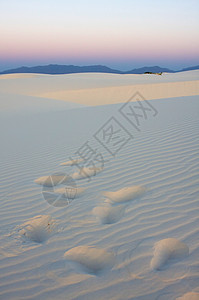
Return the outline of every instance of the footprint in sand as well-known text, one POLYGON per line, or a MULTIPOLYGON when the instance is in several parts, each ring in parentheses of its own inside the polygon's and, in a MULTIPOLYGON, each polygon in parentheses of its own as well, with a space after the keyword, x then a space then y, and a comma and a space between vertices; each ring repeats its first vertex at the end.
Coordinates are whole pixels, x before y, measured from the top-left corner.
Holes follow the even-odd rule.
POLYGON ((180 297, 176 298, 176 300, 199 300, 199 293, 192 292, 188 292, 190 293, 187 293, 180 297))
POLYGON ((79 172, 76 172, 71 175, 72 178, 78 180, 88 178, 92 176, 94 176, 103 170, 103 168, 101 167, 90 167, 92 168, 87 167, 83 167, 79 172))
POLYGON ((73 159, 75 160, 71 160, 66 162, 61 163, 60 166, 72 166, 77 165, 83 162, 85 160, 81 159, 73 159))
POLYGON ((154 246, 154 252, 153 257, 151 261, 151 268, 155 270, 161 270, 167 262, 168 262, 180 259, 186 257, 189 253, 189 249, 187 245, 178 240, 174 238, 168 238, 158 241, 154 246))
POLYGON ((40 185, 48 187, 52 187, 60 184, 64 184, 68 182, 70 178, 71 177, 67 175, 62 173, 57 173, 59 174, 52 174, 54 175, 40 177, 34 181, 36 183, 40 185))
POLYGON ((129 201, 137 198, 144 194, 146 192, 146 188, 145 187, 140 185, 141 186, 137 186, 125 187, 121 189, 114 192, 112 192, 106 191, 102 193, 105 197, 106 197, 113 203, 121 203, 129 201))
POLYGON ((122 205, 117 206, 113 206, 108 203, 107 203, 102 206, 96 207, 95 207, 92 212, 95 217, 96 215, 97 220, 102 224, 112 224, 120 220, 124 215, 125 211, 125 207, 122 205))
POLYGON ((74 262, 79 266, 82 271, 86 271, 88 273, 94 274, 96 275, 102 271, 106 269, 111 269, 113 266, 115 262, 115 256, 113 252, 110 252, 103 249, 91 246, 79 246, 71 249, 65 252, 64 257, 68 260, 74 262))
POLYGON ((52 234, 54 232, 55 228, 55 221, 48 215, 39 215, 29 219, 29 220, 18 227, 19 233, 22 236, 28 239, 29 240, 39 243, 46 241, 52 234))
POLYGON ((59 188, 54 190, 54 193, 57 194, 58 194, 68 199, 72 199, 77 198, 81 195, 85 193, 86 189, 87 188, 80 188, 76 187, 71 191, 75 190, 74 191, 72 194, 69 188, 67 187, 63 187, 65 188, 59 188))

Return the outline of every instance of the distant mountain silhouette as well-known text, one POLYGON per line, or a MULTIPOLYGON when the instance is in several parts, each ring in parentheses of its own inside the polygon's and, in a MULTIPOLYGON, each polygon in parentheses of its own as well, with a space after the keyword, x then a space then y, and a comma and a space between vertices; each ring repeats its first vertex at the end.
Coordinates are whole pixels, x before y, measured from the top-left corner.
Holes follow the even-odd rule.
POLYGON ((157 66, 145 67, 135 69, 128 71, 123 71, 112 69, 108 67, 102 65, 80 66, 69 65, 65 65, 49 64, 51 65, 40 66, 30 67, 26 67, 24 66, 19 68, 7 70, 0 72, 0 74, 26 73, 50 74, 61 74, 82 73, 94 72, 97 73, 103 73, 124 74, 143 74, 146 72, 158 73, 165 72, 172 73, 186 71, 199 69, 199 66, 196 66, 190 67, 176 71, 175 71, 165 68, 157 66))
POLYGON ((62 74, 81 73, 93 72, 108 73, 114 73, 119 74, 123 72, 116 70, 101 65, 83 66, 65 65, 49 64, 51 65, 42 66, 28 67, 24 67, 24 66, 19 68, 7 70, 3 72, 0 72, 0 74, 4 74, 21 73, 31 73, 50 74, 62 74))
POLYGON ((178 71, 175 72, 179 72, 188 71, 195 70, 199 69, 199 64, 198 66, 194 66, 182 69, 178 71))
POLYGON ((125 74, 142 74, 146 72, 158 73, 163 72, 174 73, 175 71, 165 68, 164 68, 157 66, 153 66, 149 67, 145 66, 145 67, 134 69, 130 71, 125 72, 125 74))

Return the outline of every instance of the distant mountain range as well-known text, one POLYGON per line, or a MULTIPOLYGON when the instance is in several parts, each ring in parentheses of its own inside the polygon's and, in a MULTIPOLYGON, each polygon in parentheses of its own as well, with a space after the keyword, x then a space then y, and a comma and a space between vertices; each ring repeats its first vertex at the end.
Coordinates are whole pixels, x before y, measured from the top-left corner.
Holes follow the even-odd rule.
POLYGON ((161 67, 157 66, 144 67, 135 69, 128 71, 123 71, 112 69, 108 67, 100 65, 85 66, 63 65, 51 64, 49 65, 44 66, 26 67, 24 66, 19 68, 7 70, 0 72, 1 76, 3 74, 24 73, 29 73, 50 74, 62 74, 83 73, 93 72, 98 73, 103 73, 124 74, 143 74, 147 72, 158 73, 164 72, 171 73, 181 72, 186 71, 199 69, 199 65, 197 66, 190 67, 176 71, 161 67))

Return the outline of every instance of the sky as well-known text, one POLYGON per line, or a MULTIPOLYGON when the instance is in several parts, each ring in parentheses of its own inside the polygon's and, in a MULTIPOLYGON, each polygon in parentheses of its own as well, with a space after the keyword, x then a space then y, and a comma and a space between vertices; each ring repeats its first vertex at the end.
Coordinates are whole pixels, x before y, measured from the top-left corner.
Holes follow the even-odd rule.
POLYGON ((14 67, 54 64, 94 65, 99 64, 106 65, 112 68, 123 70, 128 70, 139 67, 157 65, 167 67, 175 70, 190 66, 199 65, 199 0, 81 0, 0 0, 0 71, 14 67))

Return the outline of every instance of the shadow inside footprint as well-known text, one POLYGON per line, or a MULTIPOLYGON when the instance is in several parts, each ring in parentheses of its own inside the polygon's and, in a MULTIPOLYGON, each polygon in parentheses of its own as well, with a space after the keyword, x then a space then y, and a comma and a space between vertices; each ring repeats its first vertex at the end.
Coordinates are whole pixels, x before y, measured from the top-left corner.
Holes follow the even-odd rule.
POLYGON ((94 217, 95 215, 100 224, 112 224, 118 222, 124 215, 125 211, 125 207, 122 205, 117 206, 113 206, 107 203, 102 206, 96 207, 92 210, 94 217))
POLYGON ((71 249, 65 252, 64 257, 68 260, 77 263, 77 266, 81 267, 82 270, 88 273, 97 275, 99 274, 106 269, 111 269, 113 266, 115 262, 115 256, 113 252, 109 252, 103 249, 91 246, 79 246, 71 249))
POLYGON ((24 237, 34 242, 41 243, 47 240, 52 234, 55 228, 55 221, 48 215, 38 215, 40 216, 36 216, 30 219, 26 222, 19 226, 19 234, 24 237))

